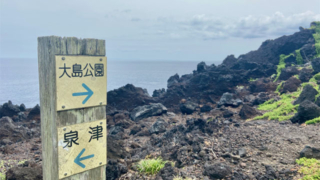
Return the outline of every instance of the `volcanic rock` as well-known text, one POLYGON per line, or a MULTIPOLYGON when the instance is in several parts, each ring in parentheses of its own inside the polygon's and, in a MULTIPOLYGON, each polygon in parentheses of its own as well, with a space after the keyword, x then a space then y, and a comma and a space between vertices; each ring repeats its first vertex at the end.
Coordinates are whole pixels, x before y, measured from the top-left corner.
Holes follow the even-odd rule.
POLYGON ((35 119, 40 119, 40 106, 38 104, 33 108, 32 108, 28 115, 28 119, 32 119, 37 118, 35 119))
POLYGON ((9 169, 6 173, 6 179, 9 180, 21 180, 19 179, 28 180, 42 180, 43 178, 42 173, 42 169, 39 165, 39 167, 14 167, 9 169))
POLYGON ((20 111, 26 111, 26 106, 22 103, 19 107, 20 111))
POLYGON ((312 77, 312 69, 304 68, 301 70, 300 69, 299 78, 301 81, 302 82, 308 82, 312 77))
POLYGON ((300 86, 301 82, 300 80, 294 77, 290 77, 287 81, 284 82, 280 91, 280 93, 284 93, 297 91, 298 87, 300 86))
POLYGON ((200 62, 197 66, 197 72, 202 72, 206 71, 207 67, 206 63, 204 62, 200 62))
POLYGON ((182 103, 179 105, 180 109, 183 114, 191 114, 195 111, 198 106, 199 105, 195 103, 190 101, 186 101, 188 102, 182 103))
POLYGON ((177 74, 176 74, 172 76, 168 79, 167 83, 167 87, 169 88, 173 86, 177 83, 178 83, 179 79, 179 75, 177 74))
POLYGON ((260 92, 254 99, 252 102, 252 105, 258 105, 262 104, 270 99, 269 94, 265 92, 260 92))
POLYGON ((320 148, 317 148, 309 146, 305 146, 305 147, 300 153, 300 157, 312 158, 319 159, 320 159, 320 148))
POLYGON ((292 122, 295 123, 304 123, 305 121, 313 119, 320 116, 320 107, 315 104, 312 102, 308 100, 304 100, 300 105, 298 109, 298 111, 291 119, 292 122))
POLYGON ((277 84, 273 82, 269 79, 265 78, 262 78, 255 81, 251 82, 250 81, 249 88, 251 92, 251 93, 264 92, 269 92, 273 91, 272 92, 276 90, 277 86, 277 84))
POLYGON ((117 109, 122 110, 132 111, 135 107, 140 106, 147 105, 147 104, 155 102, 152 98, 153 97, 148 96, 142 88, 136 87, 131 84, 128 84, 120 88, 110 91, 107 94, 107 100, 108 106, 111 106, 117 109))
POLYGON ((141 125, 136 125, 132 127, 129 135, 134 135, 138 133, 140 131, 141 131, 142 128, 141 125))
POLYGON ((204 175, 206 175, 210 177, 212 179, 222 179, 232 174, 232 168, 227 165, 223 163, 216 163, 212 165, 210 165, 206 164, 204 167, 204 175))
POLYGON ((256 110, 256 109, 246 104, 244 104, 241 109, 239 113, 239 114, 242 119, 248 119, 253 117, 259 114, 261 114, 257 111, 256 110))
POLYGON ((294 105, 299 104, 306 100, 308 100, 312 102, 316 101, 315 100, 315 96, 318 94, 317 90, 315 90, 312 86, 308 84, 308 85, 305 86, 302 91, 300 95, 294 103, 294 105))
POLYGON ((220 101, 218 103, 218 107, 224 106, 228 106, 237 107, 242 104, 242 101, 240 99, 236 98, 234 98, 234 94, 226 92, 227 93, 224 93, 220 99, 220 101))
POLYGON ((234 66, 234 65, 237 61, 237 60, 234 55, 230 55, 228 56, 223 60, 222 65, 224 65, 229 68, 233 66, 234 66))
POLYGON ((281 70, 281 73, 279 77, 279 80, 286 80, 295 75, 299 73, 298 69, 294 66, 290 66, 281 70))
POLYGON ((320 95, 315 102, 315 104, 319 106, 320 108, 320 95))
POLYGON ((158 172, 157 176, 159 176, 163 179, 161 180, 171 180, 178 174, 172 166, 170 162, 166 163, 164 167, 158 172))
POLYGON ((107 155, 108 159, 121 159, 128 158, 130 157, 130 153, 128 153, 125 149, 123 145, 123 141, 121 140, 117 140, 115 136, 111 135, 108 135, 107 138, 107 155))
POLYGON ((119 178, 120 176, 128 171, 128 168, 124 165, 120 163, 116 162, 118 161, 113 159, 108 159, 108 162, 106 168, 106 179, 109 180, 115 180, 119 178))
POLYGON ((158 119, 150 128, 149 131, 152 135, 153 134, 155 133, 156 134, 165 132, 168 125, 168 123, 166 123, 163 119, 159 118, 158 119))
POLYGON ((18 114, 20 111, 20 109, 18 105, 13 105, 11 101, 8 101, 8 103, 4 103, 1 107, 0 105, 0 118, 4 116, 8 116, 11 117, 18 114))
POLYGON ((200 109, 200 112, 210 112, 213 108, 211 106, 206 104, 207 105, 203 105, 200 109))
POLYGON ((311 63, 312 65, 312 67, 314 71, 314 73, 319 73, 320 71, 320 58, 315 58, 317 59, 313 59, 311 63))
POLYGON ((167 108, 160 103, 151 103, 153 104, 141 106, 134 108, 130 114, 130 118, 135 121, 138 121, 144 118, 150 117, 153 116, 158 116, 163 114, 167 112, 167 108))
POLYGON ((165 95, 165 90, 163 87, 162 89, 156 90, 153 91, 153 93, 152 97, 159 97, 163 95, 164 93, 165 95))

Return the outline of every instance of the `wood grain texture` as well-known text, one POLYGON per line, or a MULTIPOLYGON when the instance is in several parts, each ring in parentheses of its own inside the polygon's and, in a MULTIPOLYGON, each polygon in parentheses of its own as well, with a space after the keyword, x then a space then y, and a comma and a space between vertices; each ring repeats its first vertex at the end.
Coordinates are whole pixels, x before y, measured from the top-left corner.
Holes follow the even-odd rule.
MULTIPOLYGON (((64 38, 55 36, 38 37, 38 61, 39 73, 40 95, 41 121, 42 152, 43 176, 45 180, 58 180, 58 169, 57 128, 63 126, 98 120, 105 119, 106 117, 106 110, 105 106, 101 106, 81 109, 63 111, 57 112, 55 104, 56 102, 55 55, 84 55, 105 56, 105 40, 89 39, 80 39, 73 37, 68 37, 64 38)), ((105 180, 106 178, 105 170, 106 166, 102 166, 97 168, 65 178, 63 180, 105 180)))

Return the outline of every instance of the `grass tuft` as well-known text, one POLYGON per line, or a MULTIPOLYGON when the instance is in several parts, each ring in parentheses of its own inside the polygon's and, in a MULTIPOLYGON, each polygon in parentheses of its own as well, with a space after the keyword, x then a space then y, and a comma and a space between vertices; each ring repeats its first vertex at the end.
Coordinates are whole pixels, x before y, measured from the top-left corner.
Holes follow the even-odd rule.
POLYGON ((320 117, 316 117, 318 118, 315 118, 311 120, 309 120, 305 122, 307 125, 312 124, 320 123, 320 117))
POLYGON ((161 157, 159 157, 155 159, 144 159, 139 161, 137 165, 137 167, 140 173, 144 173, 149 175, 153 175, 158 173, 165 165, 168 161, 164 161, 161 157))
POLYGON ((319 180, 320 178, 320 161, 315 159, 314 158, 310 159, 303 157, 304 158, 297 159, 296 162, 297 164, 302 165, 302 166, 299 171, 301 173, 304 175, 303 180, 319 180))
POLYGON ((254 120, 263 119, 273 120, 277 120, 281 121, 288 120, 296 113, 299 105, 293 105, 292 102, 293 101, 300 95, 301 91, 299 91, 292 93, 288 94, 284 94, 280 96, 282 98, 278 101, 275 101, 272 99, 260 105, 259 105, 258 109, 261 110, 265 110, 270 112, 265 112, 263 115, 255 117, 254 120))

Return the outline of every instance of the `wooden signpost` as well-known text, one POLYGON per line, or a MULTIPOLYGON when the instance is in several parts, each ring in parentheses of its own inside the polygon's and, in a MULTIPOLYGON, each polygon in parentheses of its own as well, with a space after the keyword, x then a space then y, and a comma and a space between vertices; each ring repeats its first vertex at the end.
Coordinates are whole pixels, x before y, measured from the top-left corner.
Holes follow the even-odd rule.
POLYGON ((72 37, 63 38, 54 36, 38 37, 38 54, 41 116, 41 126, 43 177, 46 180, 56 180, 60 179, 69 180, 105 180, 107 175, 105 173, 107 152, 106 109, 105 110, 106 98, 107 69, 105 53, 105 41, 94 39, 79 39, 72 37))

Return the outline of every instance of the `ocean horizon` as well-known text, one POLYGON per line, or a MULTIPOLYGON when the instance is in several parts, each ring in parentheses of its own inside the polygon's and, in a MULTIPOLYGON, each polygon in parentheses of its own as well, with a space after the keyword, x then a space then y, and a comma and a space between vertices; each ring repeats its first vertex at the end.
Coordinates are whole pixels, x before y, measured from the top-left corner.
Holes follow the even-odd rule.
MULTIPOLYGON (((189 74, 196 70, 198 63, 202 61, 181 61, 177 60, 171 61, 168 60, 164 61, 129 60, 108 60, 107 65, 107 92, 129 84, 146 89, 151 97, 154 90, 163 88, 167 89, 167 82, 168 78, 176 73, 180 75, 189 74)), ((38 67, 38 62, 37 58, 0 58, 0 80, 1 84, 0 89, 1 94, 0 97, 0 105, 11 100, 13 104, 25 104, 27 108, 31 108, 38 104, 39 104, 39 90, 38 67)), ((210 61, 212 62, 204 61, 209 65, 213 64, 217 65, 221 63, 221 61, 210 61)))

